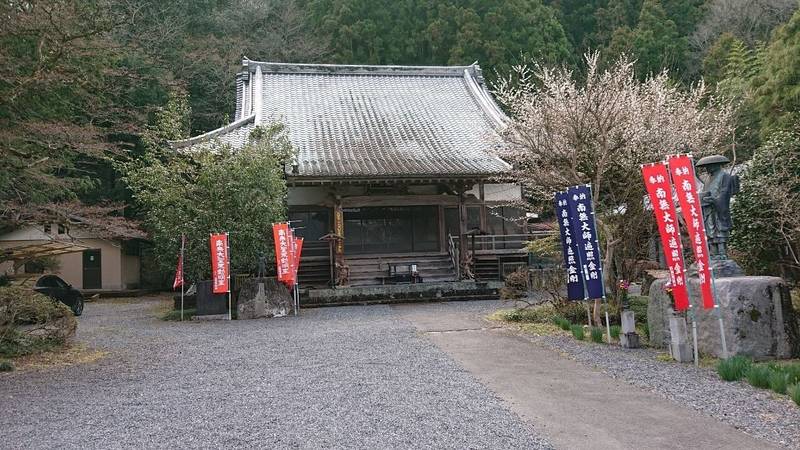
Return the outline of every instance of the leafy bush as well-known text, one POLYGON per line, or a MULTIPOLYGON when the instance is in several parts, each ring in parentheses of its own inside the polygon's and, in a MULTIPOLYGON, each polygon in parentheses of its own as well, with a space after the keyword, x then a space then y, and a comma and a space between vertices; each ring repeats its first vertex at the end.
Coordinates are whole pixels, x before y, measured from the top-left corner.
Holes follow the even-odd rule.
POLYGON ((615 339, 619 339, 621 331, 621 327, 617 325, 615 325, 610 327, 610 333, 612 338, 615 339))
POLYGON ((527 296, 528 290, 528 282, 529 276, 527 267, 522 267, 511 273, 506 276, 504 282, 505 286, 500 289, 500 297, 504 300, 509 300, 518 299, 527 296))
POLYGON ((586 305, 580 302, 569 301, 555 304, 554 307, 557 314, 565 318, 572 323, 577 324, 582 324, 586 323, 587 314, 586 305))
POLYGON ((787 374, 788 384, 800 383, 800 363, 794 363, 796 364, 786 365, 782 366, 782 371, 787 374))
POLYGON ((585 334, 584 329, 582 325, 571 325, 571 331, 575 339, 583 341, 585 337, 585 334))
POLYGON ((770 378, 775 371, 768 366, 760 365, 751 365, 745 373, 745 376, 748 382, 753 386, 759 388, 766 389, 770 388, 770 378))
POLYGON ((790 398, 798 405, 800 405, 800 383, 796 383, 787 387, 787 392, 790 398))
POLYGON ((629 309, 634 312, 635 319, 636 323, 647 324, 647 311, 648 307, 649 297, 645 296, 629 296, 629 309))
POLYGON ((549 306, 538 306, 540 307, 524 308, 520 308, 506 311, 501 314, 501 318, 506 321, 512 322, 529 323, 548 323, 552 322, 556 314, 553 308, 549 306))
POLYGON ((0 361, 0 372, 9 372, 14 370, 15 368, 12 362, 10 361, 2 360, 4 361, 0 361))
POLYGON ((786 390, 788 385, 788 374, 782 371, 778 370, 772 370, 768 378, 769 388, 773 391, 780 394, 786 394, 786 390))
POLYGON ((604 332, 602 328, 598 327, 592 327, 590 333, 590 337, 592 342, 598 343, 602 343, 603 341, 603 334, 604 332))
POLYGON ((0 287, 0 356, 19 356, 51 349, 64 344, 66 340, 73 335, 77 326, 77 322, 72 312, 66 305, 26 288, 18 287, 0 287))
POLYGON ((726 381, 736 381, 741 379, 752 365, 751 361, 747 358, 740 356, 735 356, 720 361, 717 366, 717 372, 722 379, 726 381))
MULTIPOLYGON (((181 321, 181 310, 171 310, 161 316, 161 320, 168 321, 181 321)), ((184 309, 184 320, 190 320, 196 313, 196 309, 184 309)))

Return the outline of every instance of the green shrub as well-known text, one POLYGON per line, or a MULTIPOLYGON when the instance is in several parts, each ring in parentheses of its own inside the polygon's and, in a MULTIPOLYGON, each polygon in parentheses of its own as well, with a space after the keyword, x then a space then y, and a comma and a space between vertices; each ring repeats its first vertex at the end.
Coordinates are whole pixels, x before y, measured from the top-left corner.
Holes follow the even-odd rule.
POLYGON ((629 309, 634 312, 635 319, 636 323, 647 324, 647 313, 649 298, 646 296, 629 296, 629 309))
POLYGON ((768 383, 769 381, 769 388, 775 392, 781 394, 786 394, 786 390, 788 385, 788 374, 780 370, 772 370, 769 376, 768 383))
POLYGON ((557 314, 565 318, 570 322, 576 324, 582 324, 586 323, 587 317, 587 313, 586 304, 581 302, 570 301, 557 304, 554 307, 557 314))
POLYGON ((745 378, 747 379, 748 383, 757 388, 768 389, 770 386, 770 377, 775 371, 769 367, 764 365, 751 365, 745 373, 745 378))
POLYGON ((782 366, 782 370, 787 376, 787 383, 790 384, 800 383, 800 363, 796 363, 794 364, 786 365, 782 366))
MULTIPOLYGON (((161 320, 168 321, 181 321, 181 310, 171 310, 161 316, 161 320)), ((184 320, 191 320, 192 317, 196 315, 196 309, 184 309, 184 320)))
POLYGON ((590 331, 590 337, 592 342, 598 343, 602 343, 603 341, 603 336, 604 332, 603 328, 597 327, 592 327, 590 331))
POLYGON ((64 344, 74 333, 77 326, 77 322, 72 312, 66 305, 33 291, 29 288, 14 286, 0 288, 0 356, 11 357, 26 355, 54 349, 64 344))
POLYGON ((610 333, 612 338, 615 339, 619 339, 619 338, 621 331, 621 327, 617 325, 615 325, 610 327, 610 333))
POLYGON ((3 360, 4 361, 0 361, 0 372, 9 372, 14 370, 15 368, 12 362, 3 360))
POLYGON ((582 340, 581 341, 585 339, 585 333, 584 329, 582 325, 571 325, 571 331, 575 339, 580 340, 582 340))
POLYGON ((717 372, 722 379, 726 381, 736 381, 741 379, 752 364, 750 360, 742 356, 736 356, 719 361, 717 367, 717 372))
POLYGON ((787 392, 790 398, 798 405, 800 405, 800 383, 796 383, 787 387, 787 392))

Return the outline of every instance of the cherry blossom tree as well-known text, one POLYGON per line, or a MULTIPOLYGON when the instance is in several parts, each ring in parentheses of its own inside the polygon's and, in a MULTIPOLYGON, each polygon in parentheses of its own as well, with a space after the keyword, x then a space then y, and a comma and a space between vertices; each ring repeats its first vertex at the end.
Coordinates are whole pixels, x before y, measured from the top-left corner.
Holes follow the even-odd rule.
POLYGON ((495 94, 510 114, 511 120, 504 132, 508 144, 501 152, 515 166, 514 175, 527 189, 531 206, 549 212, 552 208, 553 193, 578 184, 591 184, 604 259, 603 265, 608 287, 613 290, 619 277, 632 275, 637 261, 646 258, 649 238, 653 229, 652 213, 644 208, 645 192, 639 165, 662 160, 666 155, 690 150, 697 156, 721 151, 731 141, 735 106, 711 96, 702 81, 686 90, 670 82, 666 71, 639 82, 634 72, 634 61, 623 55, 605 69, 601 69, 597 53, 585 54, 585 75, 578 76, 569 70, 535 65, 516 66, 513 72, 495 84, 495 94))

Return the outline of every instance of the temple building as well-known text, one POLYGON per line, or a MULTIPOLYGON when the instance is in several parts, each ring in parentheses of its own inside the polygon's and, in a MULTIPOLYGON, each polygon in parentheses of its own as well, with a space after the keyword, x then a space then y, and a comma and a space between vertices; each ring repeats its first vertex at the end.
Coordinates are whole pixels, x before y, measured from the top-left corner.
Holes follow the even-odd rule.
POLYGON ((513 204, 521 200, 521 187, 506 179, 511 166, 496 155, 504 144, 500 134, 507 119, 489 93, 478 65, 436 67, 326 65, 257 62, 245 59, 236 79, 236 102, 235 119, 231 124, 173 145, 181 150, 215 141, 237 147, 244 145, 251 129, 277 121, 286 125, 289 138, 297 152, 296 159, 286 164, 289 216, 306 242, 300 269, 300 284, 361 286, 393 283, 412 270, 411 282, 444 282, 462 279, 495 280, 527 262, 523 247, 530 235, 527 224, 513 204))

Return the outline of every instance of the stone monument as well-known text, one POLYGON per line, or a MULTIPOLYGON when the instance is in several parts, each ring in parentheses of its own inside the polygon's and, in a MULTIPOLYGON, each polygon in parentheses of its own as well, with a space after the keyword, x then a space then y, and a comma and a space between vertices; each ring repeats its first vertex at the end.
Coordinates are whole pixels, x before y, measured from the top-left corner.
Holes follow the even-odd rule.
MULTIPOLYGON (((738 177, 727 172, 723 167, 730 162, 725 156, 715 155, 700 159, 695 166, 699 169, 704 169, 706 175, 700 197, 711 259, 714 293, 718 308, 703 310, 696 267, 690 267, 687 273, 687 285, 693 312, 696 316, 698 331, 698 346, 700 353, 721 357, 742 355, 758 359, 787 358, 800 356, 800 335, 787 284, 780 277, 754 276, 745 276, 741 268, 728 257, 727 246, 733 224, 730 211, 731 198, 739 192, 738 177), (721 314, 727 345, 728 355, 723 355, 718 321, 721 314)), ((669 279, 659 279, 652 283, 648 308, 648 323, 651 345, 675 349, 675 341, 682 341, 683 337, 672 338, 669 323, 675 316, 672 300, 664 288, 669 279)))
POLYGON ((260 278, 249 278, 242 281, 242 285, 238 295, 237 306, 237 318, 241 320, 268 317, 281 317, 294 313, 294 304, 292 296, 287 286, 279 281, 274 277, 262 277, 260 278))

